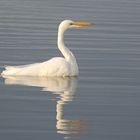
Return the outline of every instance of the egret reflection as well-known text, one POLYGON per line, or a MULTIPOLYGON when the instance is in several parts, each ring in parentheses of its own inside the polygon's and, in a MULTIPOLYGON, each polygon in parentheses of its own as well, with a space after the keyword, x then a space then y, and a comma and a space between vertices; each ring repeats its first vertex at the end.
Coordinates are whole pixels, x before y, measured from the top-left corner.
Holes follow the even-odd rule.
POLYGON ((65 104, 67 104, 72 101, 77 87, 77 78, 75 77, 29 77, 9 76, 5 76, 5 84, 9 85, 23 85, 30 86, 41 87, 42 89, 42 91, 50 91, 54 94, 55 94, 59 97, 56 103, 56 127, 57 133, 66 134, 81 133, 79 132, 83 129, 83 125, 84 123, 80 120, 72 120, 65 118, 64 108, 65 104))

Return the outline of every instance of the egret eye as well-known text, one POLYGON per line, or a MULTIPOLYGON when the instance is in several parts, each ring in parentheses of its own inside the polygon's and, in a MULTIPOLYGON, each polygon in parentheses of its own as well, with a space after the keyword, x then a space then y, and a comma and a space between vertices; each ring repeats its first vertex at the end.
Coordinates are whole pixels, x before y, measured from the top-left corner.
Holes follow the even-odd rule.
POLYGON ((73 23, 70 23, 70 25, 73 25, 73 23))

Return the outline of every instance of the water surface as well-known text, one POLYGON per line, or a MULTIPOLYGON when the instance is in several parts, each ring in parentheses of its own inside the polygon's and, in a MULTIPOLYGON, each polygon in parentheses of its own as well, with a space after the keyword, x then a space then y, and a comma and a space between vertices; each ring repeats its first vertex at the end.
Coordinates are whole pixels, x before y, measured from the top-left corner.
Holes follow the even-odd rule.
POLYGON ((10 77, 0 78, 0 139, 5 140, 13 139, 18 140, 32 139, 36 140, 53 139, 76 139, 83 140, 87 139, 106 140, 140 140, 140 134, 140 71, 140 0, 131 0, 89 0, 85 1, 79 0, 75 1, 53 0, 23 0, 0 0, 0 71, 3 70, 4 65, 13 65, 26 64, 43 61, 55 56, 61 56, 56 44, 57 36, 57 25, 64 19, 69 19, 81 21, 88 21, 96 24, 96 30, 89 28, 72 29, 66 32, 65 37, 65 43, 74 53, 78 62, 80 70, 80 74, 78 78, 52 78, 10 77))

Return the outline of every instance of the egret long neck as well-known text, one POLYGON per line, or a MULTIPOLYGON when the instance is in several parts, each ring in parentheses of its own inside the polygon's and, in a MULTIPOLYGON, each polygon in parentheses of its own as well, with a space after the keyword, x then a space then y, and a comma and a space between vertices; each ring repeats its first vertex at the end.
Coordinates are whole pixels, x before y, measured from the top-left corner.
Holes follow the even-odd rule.
POLYGON ((58 32, 58 42, 57 40, 58 47, 61 52, 67 61, 70 61, 74 59, 75 61, 75 58, 71 51, 65 46, 64 41, 64 34, 65 30, 63 30, 63 29, 59 27, 58 32))

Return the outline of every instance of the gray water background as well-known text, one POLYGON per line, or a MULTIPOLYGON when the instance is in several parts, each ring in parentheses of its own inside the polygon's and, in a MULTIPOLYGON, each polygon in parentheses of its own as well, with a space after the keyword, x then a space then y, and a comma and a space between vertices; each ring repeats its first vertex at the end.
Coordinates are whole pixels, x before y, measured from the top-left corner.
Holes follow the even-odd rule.
MULTIPOLYGON (((43 61, 55 56, 62 56, 57 48, 57 29, 60 22, 64 19, 69 19, 81 21, 88 21, 96 24, 96 30, 89 28, 72 29, 66 32, 65 37, 65 43, 74 53, 78 62, 80 70, 77 87, 73 92, 69 100, 63 103, 63 109, 64 117, 68 120, 72 120, 63 123, 64 127, 60 133, 56 126, 56 107, 59 100, 62 100, 61 93, 47 89, 43 91, 42 87, 45 87, 44 83, 49 84, 45 81, 38 82, 38 80, 25 78, 26 79, 13 79, 7 83, 5 78, 0 78, 0 140, 26 140, 63 139, 76 139, 83 140, 87 139, 106 140, 140 140, 140 0, 134 0, 73 0, 0 0, 0 71, 3 70, 4 65, 17 65, 33 63, 43 61)), ((63 84, 58 80, 57 86, 63 84)))

